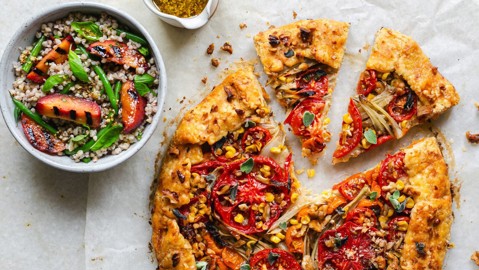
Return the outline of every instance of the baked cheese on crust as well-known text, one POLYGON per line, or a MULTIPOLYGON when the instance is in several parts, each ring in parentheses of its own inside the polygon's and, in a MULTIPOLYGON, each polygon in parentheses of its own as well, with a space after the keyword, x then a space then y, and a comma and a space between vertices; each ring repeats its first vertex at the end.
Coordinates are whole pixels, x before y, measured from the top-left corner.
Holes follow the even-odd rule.
POLYGON ((400 263, 402 269, 410 270, 430 269, 428 270, 442 269, 443 261, 447 250, 448 242, 451 226, 453 220, 452 211, 452 200, 447 165, 444 160, 438 144, 435 138, 426 138, 417 142, 404 150, 405 154, 404 162, 409 178, 409 185, 415 190, 416 196, 414 196, 415 205, 412 210, 410 223, 405 238, 400 263), (418 251, 417 245, 424 244, 423 251, 418 251))
POLYGON ((431 107, 431 114, 425 116, 431 118, 436 116, 459 103, 459 96, 454 87, 449 81, 440 74, 437 68, 431 64, 430 60, 423 52, 417 43, 410 37, 396 31, 386 28, 382 28, 377 33, 371 54, 366 64, 366 68, 385 73, 390 72, 395 72, 404 78, 412 89, 423 103, 431 107))
POLYGON ((228 76, 222 83, 215 87, 209 95, 195 107, 185 114, 177 129, 164 157, 158 179, 158 186, 153 199, 152 222, 152 245, 156 254, 160 269, 196 269, 195 260, 190 243, 180 232, 173 210, 190 202, 190 190, 191 166, 200 163, 203 159, 201 145, 205 143, 213 144, 228 133, 240 128, 247 118, 261 118, 269 116, 270 112, 266 102, 267 95, 251 70, 240 70, 228 76))

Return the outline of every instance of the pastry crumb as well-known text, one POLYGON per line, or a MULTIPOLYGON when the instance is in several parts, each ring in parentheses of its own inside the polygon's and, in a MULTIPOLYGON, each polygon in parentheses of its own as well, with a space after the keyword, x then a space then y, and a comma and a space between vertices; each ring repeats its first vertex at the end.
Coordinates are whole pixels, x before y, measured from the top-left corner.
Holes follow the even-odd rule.
POLYGON ((218 59, 216 58, 212 58, 211 61, 211 65, 215 67, 218 67, 220 63, 218 59))
POLYGON ((210 55, 214 52, 215 45, 213 44, 215 43, 211 43, 208 47, 206 51, 207 54, 210 55))
POLYGON ((479 143, 479 133, 475 134, 474 134, 469 131, 466 132, 466 137, 470 143, 474 143, 475 144, 479 143))
POLYGON ((240 23, 239 28, 242 30, 248 27, 247 26, 245 23, 244 23, 240 23))
POLYGON ((207 77, 203 77, 201 81, 203 84, 206 84, 208 79, 207 77))
POLYGON ((479 102, 474 102, 474 104, 479 111, 479 102))
POLYGON ((304 169, 299 169, 295 170, 295 171, 297 175, 301 175, 304 171, 304 169))
POLYGON ((221 50, 228 52, 230 54, 234 53, 233 52, 233 49, 230 43, 226 42, 225 42, 223 46, 222 45, 221 50))
POLYGON ((292 14, 293 14, 293 19, 296 19, 297 18, 297 14, 294 10, 292 14))
POLYGON ((478 265, 479 267, 479 251, 475 251, 471 256, 471 260, 475 262, 477 266, 478 265))

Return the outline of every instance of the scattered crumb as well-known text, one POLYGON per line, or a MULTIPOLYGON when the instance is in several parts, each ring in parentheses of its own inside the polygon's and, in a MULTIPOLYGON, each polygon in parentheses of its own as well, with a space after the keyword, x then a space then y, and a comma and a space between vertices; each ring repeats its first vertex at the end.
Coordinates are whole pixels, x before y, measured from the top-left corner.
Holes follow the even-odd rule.
POLYGON ((208 79, 207 77, 203 77, 201 81, 203 84, 206 84, 208 79))
POLYGON ((248 27, 247 26, 245 23, 241 23, 239 26, 242 31, 244 29, 248 27))
POLYGON ((313 169, 308 169, 306 173, 307 173, 308 178, 311 178, 315 176, 315 170, 313 169))
POLYGON ((28 223, 24 225, 27 227, 31 227, 31 223, 28 223))
POLYGON ((293 14, 293 19, 296 19, 297 18, 297 14, 294 10, 292 14, 293 14))
POLYGON ((367 51, 368 50, 370 50, 368 49, 372 46, 368 43, 366 43, 363 47, 363 49, 367 51))
POLYGON ((471 260, 475 262, 477 266, 478 265, 479 267, 479 251, 475 251, 471 256, 471 260))
POLYGON ((225 42, 223 46, 222 45, 221 50, 228 52, 230 54, 234 53, 233 52, 233 49, 230 43, 226 42, 225 42))
POLYGON ((215 67, 218 67, 220 63, 218 59, 216 58, 212 58, 211 61, 211 65, 215 67))
POLYGON ((298 169, 294 171, 297 173, 295 174, 302 175, 300 174, 304 173, 304 169, 298 169))
POLYGON ((96 257, 91 259, 92 262, 97 261, 103 261, 103 257, 96 257))
POLYGON ((218 35, 215 37, 219 39, 221 37, 218 35))
POLYGON ((462 187, 462 182, 460 182, 460 180, 456 178, 451 184, 450 191, 451 189, 451 195, 453 200, 456 204, 456 208, 459 209, 460 207, 460 199, 461 201, 460 195, 460 191, 462 187))
POLYGON ((479 111, 479 102, 475 102, 474 104, 479 111))
POLYGON ((479 143, 479 133, 475 134, 473 134, 468 131, 466 133, 466 137, 470 143, 474 143, 475 144, 479 143))
POLYGON ((207 54, 210 55, 214 52, 215 45, 213 44, 215 43, 211 43, 208 47, 206 51, 207 54))

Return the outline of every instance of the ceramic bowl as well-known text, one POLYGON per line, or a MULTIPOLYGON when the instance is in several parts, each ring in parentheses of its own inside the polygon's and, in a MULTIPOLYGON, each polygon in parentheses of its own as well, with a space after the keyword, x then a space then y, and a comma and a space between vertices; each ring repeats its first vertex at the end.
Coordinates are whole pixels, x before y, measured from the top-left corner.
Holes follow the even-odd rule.
POLYGON ((124 12, 112 7, 106 5, 88 2, 77 2, 57 5, 53 8, 47 10, 29 19, 17 31, 6 47, 0 65, 0 69, 1 73, 0 78, 0 104, 3 117, 11 133, 24 149, 44 163, 63 170, 75 172, 95 172, 105 170, 113 167, 123 162, 135 154, 142 148, 153 133, 159 121, 166 94, 166 73, 164 63, 161 55, 154 41, 142 25, 133 18, 124 12), (88 163, 76 162, 66 156, 50 155, 42 152, 34 148, 25 137, 21 124, 16 122, 14 118, 14 105, 10 96, 9 92, 15 79, 13 67, 13 63, 18 61, 20 52, 18 48, 24 48, 33 44, 35 38, 35 34, 40 28, 42 23, 54 21, 64 17, 73 12, 79 12, 87 14, 99 15, 102 13, 106 13, 118 20, 119 24, 127 26, 131 32, 141 35, 147 40, 150 46, 150 50, 155 60, 160 76, 160 81, 158 89, 158 108, 151 124, 147 125, 143 133, 141 140, 133 144, 126 150, 117 155, 109 155, 101 158, 97 161, 88 163))
POLYGON ((201 27, 207 23, 209 19, 213 16, 215 12, 219 2, 219 0, 209 0, 206 6, 203 10, 199 15, 187 18, 182 18, 165 13, 161 12, 154 3, 153 0, 144 0, 145 5, 154 13, 159 16, 160 19, 169 24, 177 27, 189 29, 196 29, 201 27))

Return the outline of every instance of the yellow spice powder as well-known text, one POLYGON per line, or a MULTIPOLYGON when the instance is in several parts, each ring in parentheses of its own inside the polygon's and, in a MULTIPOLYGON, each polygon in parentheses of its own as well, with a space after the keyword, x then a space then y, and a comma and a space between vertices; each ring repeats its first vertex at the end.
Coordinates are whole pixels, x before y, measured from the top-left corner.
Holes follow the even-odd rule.
POLYGON ((201 13, 207 4, 208 0, 154 0, 154 2, 161 12, 173 15, 178 17, 185 18, 195 16, 201 13))

